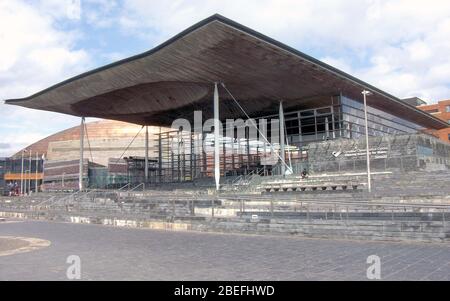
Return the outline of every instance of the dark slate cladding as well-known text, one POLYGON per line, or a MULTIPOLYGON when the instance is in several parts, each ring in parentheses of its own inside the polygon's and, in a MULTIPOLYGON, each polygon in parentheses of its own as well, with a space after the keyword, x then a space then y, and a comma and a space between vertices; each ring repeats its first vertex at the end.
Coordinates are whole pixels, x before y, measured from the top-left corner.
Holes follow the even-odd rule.
MULTIPOLYGON (((406 135, 371 137, 369 139, 370 149, 371 167, 372 171, 389 171, 393 170, 402 171, 431 170, 446 170, 450 169, 450 144, 441 141, 435 137, 423 134, 404 134, 406 135)), ((321 142, 311 143, 306 147, 308 154, 308 164, 311 172, 362 172, 366 171, 366 156, 365 137, 357 139, 340 139, 321 142)))

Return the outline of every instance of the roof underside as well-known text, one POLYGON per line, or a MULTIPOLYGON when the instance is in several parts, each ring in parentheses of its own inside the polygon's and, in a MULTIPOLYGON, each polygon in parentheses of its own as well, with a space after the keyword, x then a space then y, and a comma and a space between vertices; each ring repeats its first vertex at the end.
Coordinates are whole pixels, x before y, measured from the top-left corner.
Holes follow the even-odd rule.
MULTIPOLYGON (((165 43, 150 51, 80 75, 26 98, 7 100, 6 103, 35 109, 51 111, 78 116, 103 118, 148 125, 170 125, 175 118, 193 119, 193 110, 202 110, 204 119, 212 117, 212 95, 214 82, 223 82, 251 117, 271 114, 277 111, 278 101, 283 100, 286 112, 290 109, 311 106, 311 101, 316 106, 320 106, 324 100, 329 103, 330 96, 342 94, 357 100, 362 99, 361 90, 367 89, 375 93, 367 99, 369 105, 402 117, 428 128, 443 128, 447 126, 445 122, 402 102, 398 99, 349 75, 219 15, 215 15, 186 30, 165 43)), ((220 119, 244 117, 224 89, 220 89, 220 119)))

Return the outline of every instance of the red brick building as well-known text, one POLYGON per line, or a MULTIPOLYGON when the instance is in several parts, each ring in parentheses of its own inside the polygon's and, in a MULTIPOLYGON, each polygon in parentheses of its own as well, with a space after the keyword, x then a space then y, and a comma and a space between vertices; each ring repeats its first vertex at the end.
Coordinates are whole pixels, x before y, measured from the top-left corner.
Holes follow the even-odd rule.
MULTIPOLYGON (((439 118, 450 124, 450 100, 444 100, 439 102, 436 104, 428 105, 424 105, 418 106, 418 108, 439 118)), ((450 128, 446 128, 439 130, 430 130, 430 133, 438 137, 443 141, 450 142, 450 128)))

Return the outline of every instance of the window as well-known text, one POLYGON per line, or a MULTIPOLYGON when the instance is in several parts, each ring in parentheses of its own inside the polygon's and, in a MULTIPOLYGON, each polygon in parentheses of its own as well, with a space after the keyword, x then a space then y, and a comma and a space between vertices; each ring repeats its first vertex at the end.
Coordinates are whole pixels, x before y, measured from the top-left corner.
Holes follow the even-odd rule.
POLYGON ((450 119, 446 121, 448 122, 449 125, 450 123, 450 119))
POLYGON ((448 134, 448 139, 450 142, 450 134, 448 134))
POLYGON ((450 105, 449 105, 447 106, 446 107, 446 112, 450 112, 450 105))
MULTIPOLYGON (((434 113, 438 113, 439 111, 439 109, 428 109, 430 110, 426 110, 424 111, 431 114, 434 113)), ((449 110, 448 112, 450 112, 449 110)))

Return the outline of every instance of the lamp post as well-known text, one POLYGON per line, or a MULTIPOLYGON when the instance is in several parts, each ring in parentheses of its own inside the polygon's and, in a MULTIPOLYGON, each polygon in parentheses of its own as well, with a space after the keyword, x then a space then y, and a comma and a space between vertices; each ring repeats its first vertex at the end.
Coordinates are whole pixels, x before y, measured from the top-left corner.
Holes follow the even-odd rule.
POLYGON ((32 162, 32 151, 30 148, 29 153, 29 162, 28 166, 29 170, 28 179, 28 192, 31 192, 31 178, 32 162))
POLYGON ((36 160, 35 165, 36 163, 35 169, 36 167, 35 172, 35 192, 38 193, 38 175, 39 161, 38 152, 36 152, 36 160))
POLYGON ((21 178, 20 191, 20 195, 23 195, 24 189, 23 190, 24 179, 23 175, 24 171, 24 153, 26 150, 25 148, 23 151, 22 149, 21 158, 21 178))
POLYGON ((364 106, 365 126, 366 148, 367 172, 368 190, 370 194, 371 192, 371 180, 370 161, 369 140, 368 133, 368 127, 367 108, 367 96, 373 95, 370 91, 364 90, 362 93, 364 97, 364 106))

